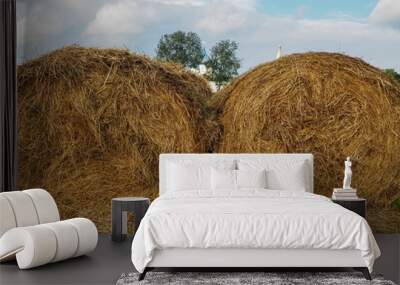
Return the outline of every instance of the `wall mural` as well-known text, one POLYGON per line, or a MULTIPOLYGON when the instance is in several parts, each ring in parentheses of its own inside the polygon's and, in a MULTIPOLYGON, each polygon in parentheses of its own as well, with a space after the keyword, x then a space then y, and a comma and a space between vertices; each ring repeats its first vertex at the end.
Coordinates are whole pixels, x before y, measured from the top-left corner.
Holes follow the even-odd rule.
MULTIPOLYGON (((290 15, 290 4, 282 4, 287 10, 277 11, 257 1, 141 1, 99 1, 49 0, 27 1, 19 0, 17 4, 19 37, 18 98, 18 188, 43 187, 53 194, 64 218, 83 216, 93 220, 101 232, 110 232, 110 201, 113 196, 145 196, 154 199, 158 194, 158 154, 172 152, 217 152, 232 153, 265 152, 269 153, 310 152, 315 156, 315 193, 330 196, 333 188, 342 185, 344 159, 351 155, 353 163, 353 183, 360 196, 368 200, 368 220, 374 231, 390 233, 400 232, 400 90, 399 67, 392 45, 400 45, 400 28, 382 21, 385 5, 370 1, 369 8, 364 10, 366 21, 328 16, 322 11, 305 12, 301 17, 290 15), (370 41, 371 33, 382 41, 370 41), (322 19, 312 16, 317 12, 326 17, 322 19), (373 50, 379 44, 385 51, 373 50), (273 27, 281 29, 278 34, 273 27)), ((343 9, 352 9, 343 3, 343 9)))

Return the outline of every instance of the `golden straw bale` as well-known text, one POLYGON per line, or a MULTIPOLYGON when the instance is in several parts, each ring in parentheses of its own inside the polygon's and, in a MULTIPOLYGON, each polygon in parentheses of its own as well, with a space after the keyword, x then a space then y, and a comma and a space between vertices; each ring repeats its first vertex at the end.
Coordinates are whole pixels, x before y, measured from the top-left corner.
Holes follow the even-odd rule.
MULTIPOLYGON (((312 52, 285 56, 272 62, 260 65, 239 77, 220 91, 212 100, 220 123, 220 142, 217 151, 229 153, 314 153, 315 193, 330 196, 333 188, 342 186, 344 161, 347 156, 351 156, 353 161, 353 187, 357 187, 359 196, 367 198, 370 208, 390 208, 390 203, 400 196, 400 85, 385 73, 359 59, 335 53, 312 52)), ((390 232, 399 231, 400 218, 393 222, 392 216, 400 217, 400 209, 391 209, 391 215, 376 217, 379 211, 374 211, 369 214, 371 226, 381 231, 390 232)))
POLYGON ((53 194, 64 218, 81 215, 94 220, 101 231, 108 231, 110 224, 110 198, 120 196, 147 196, 153 198, 158 195, 158 157, 160 153, 177 152, 206 152, 210 150, 209 127, 214 124, 207 118, 206 100, 211 94, 208 84, 204 79, 176 65, 161 63, 125 50, 85 48, 77 46, 68 46, 18 66, 18 168, 18 188, 43 187, 53 194))
POLYGON ((400 210, 395 208, 387 207, 375 207, 372 205, 368 204, 367 211, 367 219, 370 224, 375 232, 386 233, 400 233, 400 210))

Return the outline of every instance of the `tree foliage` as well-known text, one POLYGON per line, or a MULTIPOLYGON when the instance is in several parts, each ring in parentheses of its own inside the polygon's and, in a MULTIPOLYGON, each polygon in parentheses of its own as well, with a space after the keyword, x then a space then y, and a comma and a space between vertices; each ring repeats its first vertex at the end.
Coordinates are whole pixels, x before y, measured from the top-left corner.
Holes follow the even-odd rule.
POLYGON ((385 69, 384 72, 389 75, 391 76, 398 81, 400 81, 400 74, 398 73, 393 69, 385 69))
POLYGON ((233 77, 238 75, 238 70, 240 67, 240 61, 236 54, 238 47, 238 43, 234 41, 228 40, 223 40, 218 42, 215 46, 211 48, 210 54, 208 59, 205 63, 209 71, 207 75, 208 79, 215 82, 218 87, 219 88, 229 82, 233 77))
POLYGON ((195 68, 203 62, 205 55, 205 51, 202 45, 200 37, 194 32, 188 32, 178 31, 171 34, 166 34, 162 36, 159 42, 156 50, 156 54, 158 59, 166 61, 170 61, 181 64, 186 67, 195 68))
POLYGON ((238 43, 230 40, 223 40, 219 42, 213 47, 211 49, 208 59, 204 61, 206 54, 205 50, 202 45, 200 37, 195 32, 188 32, 178 31, 171 34, 166 34, 161 37, 156 50, 157 59, 167 61, 178 63, 188 68, 197 68, 200 64, 204 63, 208 70, 206 75, 207 79, 215 82, 218 88, 224 85, 231 80, 234 76, 238 75, 238 70, 240 67, 240 61, 236 55, 238 47, 238 43))

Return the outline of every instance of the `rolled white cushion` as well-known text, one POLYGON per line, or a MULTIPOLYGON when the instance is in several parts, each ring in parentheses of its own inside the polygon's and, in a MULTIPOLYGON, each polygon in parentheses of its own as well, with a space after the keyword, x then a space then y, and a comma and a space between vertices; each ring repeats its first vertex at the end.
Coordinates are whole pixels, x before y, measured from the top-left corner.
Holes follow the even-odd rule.
POLYGON ((78 249, 78 244, 79 240, 77 231, 73 228, 72 228, 71 224, 66 221, 60 221, 62 222, 57 222, 45 224, 42 225, 52 230, 56 237, 57 245, 57 249, 53 259, 52 258, 51 262, 56 262, 62 260, 67 259, 74 256, 78 249))
POLYGON ((52 196, 47 191, 37 188, 39 189, 32 189, 21 191, 30 196, 35 206, 39 221, 39 225, 40 224, 55 222, 60 220, 58 209, 56 204, 52 196))
POLYGON ((70 223, 74 227, 78 234, 78 247, 74 255, 74 257, 82 255, 92 251, 96 248, 98 240, 98 234, 97 229, 94 223, 88 219, 84 218, 75 218, 73 219, 65 220, 66 223, 70 223))
POLYGON ((44 227, 41 225, 35 225, 37 226, 21 227, 15 228, 8 231, 0 238, 0 260, 7 260, 11 258, 15 255, 20 269, 27 269, 45 264, 51 262, 56 253, 57 244, 56 237, 51 229, 44 227))
POLYGON ((36 267, 47 263, 54 262, 85 254, 95 249, 97 244, 98 236, 96 226, 89 220, 82 217, 63 221, 26 227, 20 227, 9 230, 0 238, 0 261, 8 260, 16 256, 17 262, 20 269, 26 269, 36 267))
POLYGON ((1 195, 0 196, 0 237, 6 232, 11 229, 17 227, 16 222, 12 207, 8 199, 1 195))
POLYGON ((8 200, 12 209, 14 214, 17 227, 22 227, 36 225, 39 223, 37 212, 32 200, 29 195, 28 195, 22 191, 13 191, 9 192, 4 192, 0 195, 8 200))

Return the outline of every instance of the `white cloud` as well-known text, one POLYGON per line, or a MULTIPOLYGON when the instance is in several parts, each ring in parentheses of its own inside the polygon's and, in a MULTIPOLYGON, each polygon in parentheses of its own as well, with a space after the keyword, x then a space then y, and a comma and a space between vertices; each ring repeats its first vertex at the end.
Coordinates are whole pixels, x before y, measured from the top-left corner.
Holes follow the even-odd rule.
POLYGON ((250 19, 256 12, 256 1, 235 0, 231 1, 225 0, 210 0, 200 14, 200 17, 195 25, 195 27, 205 32, 214 34, 215 35, 222 34, 231 31, 240 29, 246 26, 250 19))
POLYGON ((199 20, 196 24, 196 27, 205 32, 216 34, 222 34, 226 32, 238 29, 245 27, 248 20, 248 14, 228 6, 222 6, 220 7, 208 7, 204 12, 199 20))
POLYGON ((84 33, 88 35, 116 35, 121 34, 132 35, 141 33, 147 25, 156 19, 156 11, 150 6, 143 1, 120 0, 107 3, 98 10, 96 17, 93 22, 91 22, 84 33))
POLYGON ((45 37, 62 33, 69 29, 80 27, 87 24, 95 14, 93 7, 103 5, 105 0, 87 0, 83 1, 79 0, 17 0, 17 6, 18 20, 26 24, 26 35, 28 39, 36 39, 40 40, 41 37, 45 37))
POLYGON ((149 1, 160 4, 171 5, 186 6, 190 6, 197 7, 206 5, 207 0, 149 0, 149 1))
POLYGON ((400 28, 400 1, 398 0, 380 0, 375 7, 370 16, 369 19, 372 23, 382 24, 389 25, 395 27, 400 28))
POLYGON ((91 20, 95 17, 97 8, 103 5, 106 0, 34 0, 17 0, 17 61, 21 62, 25 60, 39 55, 52 49, 58 48, 65 45, 77 43, 80 41, 80 34, 82 27, 86 27, 91 20))

